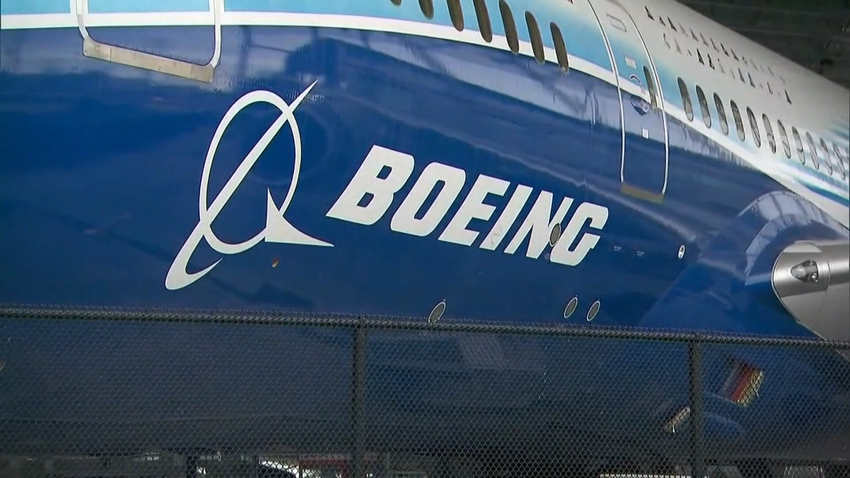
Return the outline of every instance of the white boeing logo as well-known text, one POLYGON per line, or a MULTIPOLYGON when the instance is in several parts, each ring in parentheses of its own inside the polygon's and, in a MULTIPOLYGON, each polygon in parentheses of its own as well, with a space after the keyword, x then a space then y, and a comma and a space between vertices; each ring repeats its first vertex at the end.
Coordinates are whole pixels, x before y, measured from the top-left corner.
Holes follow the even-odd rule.
MULTIPOLYGON (((383 218, 399 192, 411 177, 415 162, 413 156, 376 145, 371 150, 348 185, 328 212, 328 217, 364 225, 373 225, 383 218)), ((425 167, 394 213, 390 222, 390 229, 394 232, 423 237, 433 233, 455 203, 468 178, 465 170, 433 161, 425 167), (441 183, 442 187, 431 204, 421 212, 426 202, 441 183)), ((437 238, 439 241, 471 247, 481 233, 468 228, 472 220, 489 222, 498 208, 485 202, 488 196, 504 196, 510 186, 510 182, 483 174, 478 176, 453 216, 437 238)), ((562 224, 574 200, 564 196, 552 217, 553 193, 541 190, 534 203, 503 252, 514 255, 528 238, 526 257, 538 259, 549 244, 553 229, 562 224)), ((598 235, 584 233, 574 248, 570 249, 587 221, 592 229, 601 230, 608 220, 608 208, 585 201, 579 205, 557 239, 548 258, 551 262, 568 266, 577 266, 597 244, 600 239, 598 235)), ((529 186, 518 184, 490 230, 479 244, 480 249, 495 251, 500 245, 520 216, 533 191, 529 186)))
POLYGON ((187 272, 188 262, 203 239, 218 253, 228 255, 244 252, 262 241, 276 243, 333 247, 330 243, 314 238, 298 230, 285 219, 284 215, 296 191, 301 165, 302 146, 300 134, 294 112, 317 82, 314 82, 289 105, 280 97, 268 91, 256 91, 248 93, 235 102, 225 114, 214 135, 207 153, 201 178, 199 198, 199 221, 178 253, 167 274, 165 284, 169 290, 181 289, 200 279, 220 263, 220 259, 198 272, 192 273, 187 272), (212 223, 221 212, 253 166, 280 130, 288 123, 293 136, 295 157, 292 179, 286 196, 280 208, 276 206, 269 190, 267 192, 266 227, 252 238, 240 243, 232 244, 221 241, 212 230, 212 223), (277 107, 281 113, 277 119, 267 130, 243 160, 211 204, 207 207, 209 179, 213 161, 221 138, 234 118, 246 107, 259 102, 268 103, 277 107))
MULTIPOLYGON (((294 111, 315 85, 315 81, 289 105, 282 99, 269 91, 254 91, 240 98, 227 112, 218 127, 208 150, 201 178, 199 201, 199 221, 177 255, 166 276, 165 285, 170 290, 181 289, 193 283, 211 271, 221 259, 198 272, 189 273, 186 268, 191 257, 204 238, 217 253, 228 255, 241 253, 263 241, 274 243, 334 247, 330 243, 311 237, 295 228, 284 216, 296 190, 301 164, 301 139, 294 111), (266 227, 252 238, 237 244, 225 243, 216 236, 211 226, 258 159, 283 126, 288 123, 292 132, 295 149, 294 171, 287 195, 279 209, 267 190, 266 227), (260 101, 276 106, 282 112, 244 159, 211 204, 207 206, 209 178, 213 160, 221 138, 231 122, 245 108, 260 101)), ((573 198, 563 197, 553 214, 554 193, 541 190, 502 253, 513 255, 527 242, 526 257, 536 259, 549 247, 548 261, 567 266, 577 266, 598 243, 601 236, 581 232, 586 227, 601 231, 608 221, 608 208, 585 201, 577 206, 567 222, 566 217, 574 202, 573 198), (552 244, 553 230, 560 232, 552 244)), ((386 215, 413 174, 415 162, 414 156, 374 145, 346 187, 326 214, 330 218, 367 226, 373 226, 386 215)), ((435 232, 459 197, 468 180, 466 170, 432 161, 424 168, 392 215, 389 225, 391 232, 424 238, 435 232), (426 202, 437 190, 435 199, 426 207, 426 202)), ((471 247, 482 233, 470 228, 472 221, 489 224, 499 208, 486 202, 489 197, 506 195, 512 183, 482 174, 477 177, 454 214, 436 238, 442 242, 471 247)), ((518 183, 477 248, 496 252, 520 218, 533 192, 533 187, 518 183)))

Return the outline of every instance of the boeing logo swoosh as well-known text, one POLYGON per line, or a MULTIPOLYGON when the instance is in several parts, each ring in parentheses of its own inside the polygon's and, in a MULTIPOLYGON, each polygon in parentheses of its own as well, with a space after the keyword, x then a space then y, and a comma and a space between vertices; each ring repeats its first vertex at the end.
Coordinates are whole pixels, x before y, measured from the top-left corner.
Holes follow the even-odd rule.
POLYGON ((244 252, 262 241, 273 243, 333 247, 333 245, 303 233, 288 222, 284 215, 296 191, 302 160, 301 138, 294 112, 315 85, 314 81, 290 105, 271 91, 253 91, 239 98, 224 115, 216 131, 208 149, 201 178, 199 197, 199 221, 177 254, 166 276, 165 285, 168 290, 177 290, 192 284, 207 274, 220 263, 221 259, 193 274, 187 271, 188 262, 203 239, 219 254, 230 255, 244 252), (287 123, 290 127, 294 144, 294 168, 288 192, 281 206, 277 208, 269 189, 267 193, 266 223, 264 229, 252 238, 240 243, 233 244, 224 242, 215 235, 211 226, 259 158, 274 138, 287 123), (267 130, 239 165, 212 203, 207 206, 209 180, 212 164, 221 139, 233 119, 244 109, 255 103, 268 103, 278 108, 281 114, 267 130))

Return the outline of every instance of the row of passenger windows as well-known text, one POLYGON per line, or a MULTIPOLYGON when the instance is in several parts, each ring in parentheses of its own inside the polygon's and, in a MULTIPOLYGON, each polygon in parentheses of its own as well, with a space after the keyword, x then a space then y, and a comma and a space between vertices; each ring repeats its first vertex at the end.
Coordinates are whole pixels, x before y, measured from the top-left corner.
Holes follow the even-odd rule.
MULTIPOLYGON (((513 54, 519 54, 519 40, 517 26, 511 9, 506 0, 499 0, 499 7, 500 14, 509 48, 513 54)), ((534 57, 538 63, 545 63, 545 51, 541 31, 535 16, 527 10, 524 15, 526 24, 531 42, 534 57)), ((569 68, 568 54, 561 30, 554 22, 550 22, 549 30, 555 49, 558 64, 562 71, 567 72, 569 68)), ((473 0, 473 5, 480 33, 485 42, 490 43, 493 39, 489 13, 484 0, 473 0)), ((459 31, 464 31, 464 15, 460 0, 446 0, 450 18, 455 29, 459 31)), ((432 19, 434 15, 434 0, 418 0, 421 11, 426 18, 432 19)), ((397 6, 401 5, 402 0, 390 0, 397 6)))
MULTIPOLYGON (((826 167, 829 175, 840 174, 842 178, 846 180, 850 167, 848 153, 842 150, 836 143, 832 143, 832 154, 825 140, 821 137, 817 143, 811 134, 807 132, 805 136, 808 149, 808 157, 815 169, 819 170, 821 166, 826 167)), ((702 119, 707 128, 712 128, 712 118, 707 97, 703 89, 698 84, 695 89, 702 119)), ((754 144, 760 148, 762 144, 761 130, 758 119, 750 107, 746 107, 746 114, 754 144)), ((728 135, 730 130, 724 103, 718 94, 714 92, 713 100, 717 113, 721 131, 728 135)), ((694 112, 690 94, 687 85, 680 77, 678 83, 686 115, 690 121, 694 121, 694 112)), ((777 146, 772 122, 766 114, 761 114, 761 120, 771 153, 777 153, 777 146)), ((744 122, 739 108, 735 101, 730 101, 730 106, 738 136, 741 141, 746 141, 746 134, 744 122)), ((802 138, 796 127, 791 126, 791 131, 794 141, 797 159, 803 164, 807 164, 807 156, 802 138)), ((792 151, 786 127, 780 119, 776 123, 783 152, 788 159, 792 158, 792 151)))
MULTIPOLYGON (((829 148, 824 140, 820 139, 821 152, 819 152, 810 133, 805 133, 809 149, 809 155, 815 168, 819 169, 821 164, 820 153, 824 158, 823 163, 831 175, 837 171, 846 179, 850 165, 844 166, 848 159, 837 145, 833 144, 835 161, 831 160, 829 148)), ((499 10, 509 48, 516 55, 519 51, 519 39, 512 11, 506 0, 499 0, 499 10)), ((526 11, 524 16, 536 62, 545 63, 545 53, 542 36, 537 20, 531 12, 526 11)), ((492 42, 493 37, 488 9, 484 0, 472 0, 480 33, 485 42, 492 42)), ((569 70, 569 64, 566 46, 560 28, 552 21, 549 27, 559 66, 565 72, 569 70)), ((464 17, 460 0, 446 0, 449 13, 453 26, 459 31, 464 31, 464 17)), ((708 128, 713 125, 707 97, 701 87, 697 86, 696 91, 703 120, 708 128)), ((729 134, 729 126, 724 105, 720 97, 715 92, 713 99, 719 116, 720 126, 724 134, 729 134)), ((690 94, 684 81, 680 77, 678 82, 687 116, 692 122, 694 115, 690 94)), ((761 148, 762 142, 758 121, 752 110, 748 106, 746 110, 755 145, 761 148)), ((740 111, 736 103, 731 100, 730 104, 738 136, 743 142, 746 138, 745 130, 740 111)), ((761 115, 771 152, 776 153, 777 147, 771 123, 767 115, 761 115)), ((784 154, 789 158, 793 157, 787 133, 783 123, 779 120, 777 123, 784 154)), ((801 163, 806 164, 806 156, 801 138, 796 128, 792 126, 792 132, 795 142, 797 156, 801 163)), ((432 19, 434 15, 434 0, 417 0, 425 18, 432 19)), ((650 89, 652 89, 651 75, 645 70, 650 89)), ((402 0, 390 0, 397 6, 401 5, 402 0)), ((729 54, 721 43, 724 53, 729 54)), ((696 41, 696 35, 691 31, 696 41)), ((738 56, 733 52, 737 61, 738 56)), ((704 37, 703 42, 708 45, 704 37)), ((647 9, 648 16, 652 17, 647 9)))

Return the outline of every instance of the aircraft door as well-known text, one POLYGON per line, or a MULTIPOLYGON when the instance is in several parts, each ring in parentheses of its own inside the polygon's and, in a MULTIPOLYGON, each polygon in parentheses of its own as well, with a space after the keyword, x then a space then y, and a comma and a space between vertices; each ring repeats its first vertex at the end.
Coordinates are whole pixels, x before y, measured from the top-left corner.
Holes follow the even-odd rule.
MULTIPOLYGON (((220 60, 221 52, 221 16, 224 10, 224 0, 209 0, 209 19, 213 26, 214 38, 209 62, 202 65, 165 56, 144 52, 139 49, 120 46, 99 41, 92 36, 86 21, 90 13, 89 0, 71 0, 72 13, 76 16, 78 28, 83 40, 83 55, 86 57, 179 77, 186 79, 207 83, 212 83, 215 70, 220 60)), ((202 14, 208 12, 197 12, 202 14)))
POLYGON ((604 36, 613 66, 619 92, 623 133, 620 169, 621 193, 658 203, 662 202, 666 189, 669 157, 667 123, 663 105, 663 97, 657 72, 640 33, 630 14, 615 0, 591 0, 591 5, 604 36))

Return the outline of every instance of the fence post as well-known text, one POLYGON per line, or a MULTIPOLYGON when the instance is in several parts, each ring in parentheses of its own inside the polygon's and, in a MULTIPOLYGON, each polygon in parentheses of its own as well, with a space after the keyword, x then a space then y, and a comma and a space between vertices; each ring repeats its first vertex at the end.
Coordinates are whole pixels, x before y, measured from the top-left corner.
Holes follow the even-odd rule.
POLYGON ((689 368, 689 395, 691 412, 690 417, 690 465, 692 478, 704 478, 706 474, 704 459, 703 412, 702 379, 702 343, 698 337, 688 342, 689 368))
POLYGON ((352 444, 353 478, 363 478, 365 474, 364 462, 365 448, 365 434, 363 418, 365 387, 365 360, 366 356, 367 328, 362 322, 354 327, 353 346, 353 369, 352 392, 352 444))

